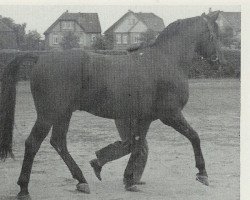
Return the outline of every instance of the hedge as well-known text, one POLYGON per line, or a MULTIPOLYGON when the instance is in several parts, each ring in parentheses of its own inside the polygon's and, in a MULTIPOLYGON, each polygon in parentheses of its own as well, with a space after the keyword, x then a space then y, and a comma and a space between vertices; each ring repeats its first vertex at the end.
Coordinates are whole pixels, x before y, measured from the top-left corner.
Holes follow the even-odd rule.
MULTIPOLYGON (((231 50, 227 49, 223 51, 226 61, 227 59, 227 64, 223 66, 217 64, 213 65, 208 64, 206 61, 202 60, 194 60, 192 64, 188 66, 189 74, 189 78, 229 78, 227 77, 236 78, 240 78, 240 68, 241 54, 240 50, 231 50)), ((10 51, 0 51, 0 76, 1 78, 4 67, 5 66, 9 63, 11 59, 18 55, 27 53, 28 52, 10 51)), ((32 68, 33 64, 31 63, 26 62, 21 66, 19 74, 19 80, 25 80, 29 79, 30 72, 32 68)), ((98 50, 94 52, 107 55, 125 55, 129 53, 125 51, 109 50, 98 50)), ((35 51, 31 52, 31 53, 39 55, 47 53, 51 53, 53 52, 43 51, 35 51)))
POLYGON ((227 63, 224 65, 217 64, 211 65, 207 62, 203 60, 194 60, 191 66, 189 66, 189 78, 236 78, 240 78, 241 55, 241 54, 240 50, 233 50, 225 49, 227 50, 223 50, 223 53, 227 63))

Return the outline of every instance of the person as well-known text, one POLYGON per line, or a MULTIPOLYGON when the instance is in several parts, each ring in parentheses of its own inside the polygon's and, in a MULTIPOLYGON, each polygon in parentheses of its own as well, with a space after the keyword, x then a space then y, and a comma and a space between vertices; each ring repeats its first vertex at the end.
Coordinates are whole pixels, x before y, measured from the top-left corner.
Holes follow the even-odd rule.
POLYGON ((131 153, 127 166, 124 173, 123 183, 125 184, 125 189, 128 191, 138 191, 136 185, 141 185, 146 183, 142 182, 141 179, 143 173, 147 162, 148 154, 148 146, 146 138, 146 134, 150 124, 149 122, 143 124, 140 120, 123 119, 118 120, 114 120, 119 133, 121 141, 117 141, 95 152, 96 158, 90 161, 90 163, 94 171, 97 178, 101 181, 101 172, 102 168, 105 164, 109 162, 120 158, 131 153))

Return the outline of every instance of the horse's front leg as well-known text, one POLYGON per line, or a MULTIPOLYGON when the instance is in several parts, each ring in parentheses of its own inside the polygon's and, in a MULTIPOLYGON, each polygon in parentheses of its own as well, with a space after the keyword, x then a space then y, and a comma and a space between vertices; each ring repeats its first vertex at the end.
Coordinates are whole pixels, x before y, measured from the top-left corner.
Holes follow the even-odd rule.
POLYGON ((66 115, 59 117, 53 125, 52 134, 50 142, 51 144, 55 149, 68 167, 74 179, 78 180, 77 189, 78 190, 85 193, 90 193, 90 190, 87 182, 83 175, 83 174, 81 170, 69 153, 67 147, 66 141, 66 137, 68 130, 71 114, 66 115))
POLYGON ((172 113, 168 113, 167 116, 161 117, 160 120, 165 124, 172 127, 187 138, 188 138, 191 143, 193 147, 195 157, 196 165, 199 171, 196 178, 197 180, 205 185, 209 185, 207 173, 205 167, 205 163, 200 145, 200 139, 197 133, 196 132, 188 123, 181 112, 174 112, 172 113))

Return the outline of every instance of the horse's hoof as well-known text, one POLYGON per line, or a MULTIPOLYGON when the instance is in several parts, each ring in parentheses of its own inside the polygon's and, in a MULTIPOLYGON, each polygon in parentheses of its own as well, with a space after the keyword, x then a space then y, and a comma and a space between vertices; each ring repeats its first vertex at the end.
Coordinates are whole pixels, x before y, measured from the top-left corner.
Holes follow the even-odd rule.
POLYGON ((29 194, 23 194, 19 193, 16 197, 17 200, 31 200, 31 198, 29 194))
POLYGON ((136 185, 132 185, 130 186, 126 186, 125 189, 126 191, 133 192, 137 192, 141 191, 138 189, 136 185))
POLYGON ((196 176, 196 180, 207 186, 209 186, 208 177, 204 175, 197 174, 196 176))
POLYGON ((90 192, 89 185, 86 183, 78 183, 76 186, 78 191, 88 194, 90 194, 90 192))
POLYGON ((103 167, 99 166, 97 159, 94 159, 89 162, 94 171, 95 174, 97 178, 101 181, 102 180, 101 176, 101 172, 102 168, 103 167))

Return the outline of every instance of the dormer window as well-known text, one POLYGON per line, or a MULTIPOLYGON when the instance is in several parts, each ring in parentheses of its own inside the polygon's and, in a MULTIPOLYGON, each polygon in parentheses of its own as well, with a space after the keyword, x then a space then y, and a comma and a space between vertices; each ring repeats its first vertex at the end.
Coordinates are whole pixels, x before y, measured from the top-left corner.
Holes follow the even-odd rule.
POLYGON ((65 30, 73 29, 73 21, 62 21, 62 29, 67 29, 65 30))

